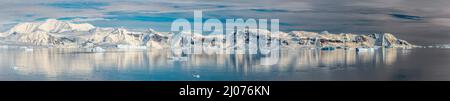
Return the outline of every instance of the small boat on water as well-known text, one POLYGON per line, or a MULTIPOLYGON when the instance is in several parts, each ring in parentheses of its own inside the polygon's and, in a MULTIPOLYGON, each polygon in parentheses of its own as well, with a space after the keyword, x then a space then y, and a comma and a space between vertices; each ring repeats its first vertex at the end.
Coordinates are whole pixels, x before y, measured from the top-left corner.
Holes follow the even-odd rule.
POLYGON ((334 47, 322 47, 321 50, 330 51, 337 49, 334 47))

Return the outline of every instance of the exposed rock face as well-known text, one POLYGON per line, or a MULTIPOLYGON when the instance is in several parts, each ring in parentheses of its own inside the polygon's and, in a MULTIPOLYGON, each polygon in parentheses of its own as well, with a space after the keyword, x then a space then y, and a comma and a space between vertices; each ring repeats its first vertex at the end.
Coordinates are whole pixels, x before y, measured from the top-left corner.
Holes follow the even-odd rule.
POLYGON ((338 34, 331 34, 327 32, 318 33, 314 32, 298 31, 293 31, 288 33, 280 32, 272 33, 268 30, 254 29, 247 29, 243 31, 239 31, 227 36, 219 34, 211 35, 192 34, 184 32, 174 34, 172 33, 157 32, 151 29, 144 32, 135 32, 122 28, 96 28, 89 24, 76 24, 64 21, 50 19, 43 22, 22 23, 15 26, 3 34, 4 38, 1 40, 8 40, 29 45, 54 46, 62 48, 73 47, 93 47, 111 45, 145 46, 151 48, 167 48, 175 46, 187 45, 195 43, 200 43, 200 45, 212 47, 233 48, 243 48, 248 47, 253 48, 257 48, 256 44, 248 44, 252 41, 257 43, 263 39, 268 39, 268 44, 279 44, 285 47, 303 46, 316 47, 373 47, 377 46, 390 47, 412 47, 413 45, 404 40, 398 39, 390 33, 380 34, 376 34, 366 35, 346 33, 338 34), (183 37, 175 37, 177 36, 185 36, 183 37))
POLYGON ((143 33, 134 32, 130 32, 125 29, 121 28, 117 28, 111 29, 112 28, 101 29, 99 28, 94 31, 92 36, 90 39, 91 42, 99 44, 105 44, 103 43, 112 44, 125 44, 137 46, 143 44, 143 33))
POLYGON ((406 41, 397 38, 391 34, 390 33, 380 34, 362 35, 346 33, 336 34, 331 34, 327 33, 321 34, 313 32, 298 31, 294 31, 289 33, 292 37, 292 39, 291 43, 294 42, 295 44, 302 45, 311 45, 322 46, 343 47, 373 47, 377 46, 392 47, 411 47, 414 45, 412 45, 406 41))
POLYGON ((383 38, 384 38, 385 41, 384 45, 385 44, 384 46, 393 47, 400 47, 411 46, 411 44, 404 40, 398 39, 393 35, 389 33, 385 33, 383 38))
POLYGON ((146 36, 145 35, 144 42, 147 44, 144 44, 148 47, 150 47, 159 49, 163 48, 167 48, 167 46, 170 46, 172 35, 171 33, 162 33, 151 30, 146 33, 152 33, 150 34, 146 36))

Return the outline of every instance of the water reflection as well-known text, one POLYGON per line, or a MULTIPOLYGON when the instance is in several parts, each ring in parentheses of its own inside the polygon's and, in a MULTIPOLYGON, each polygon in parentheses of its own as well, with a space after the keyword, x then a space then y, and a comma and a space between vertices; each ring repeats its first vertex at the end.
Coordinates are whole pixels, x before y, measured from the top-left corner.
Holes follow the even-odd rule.
POLYGON ((126 51, 116 50, 109 50, 104 53, 92 53, 86 52, 82 49, 36 49, 33 51, 23 51, 16 49, 0 49, 0 80, 193 80, 197 79, 204 80, 254 80, 275 79, 277 78, 268 78, 263 76, 275 74, 308 71, 326 71, 344 69, 355 67, 374 67, 378 65, 390 65, 396 62, 399 53, 406 54, 409 52, 398 51, 398 49, 382 48, 372 52, 358 52, 351 50, 338 49, 333 51, 322 51, 319 49, 310 49, 303 48, 299 49, 281 49, 279 63, 272 66, 260 65, 263 56, 259 55, 239 54, 210 54, 186 55, 186 61, 179 61, 173 60, 172 53, 167 50, 126 51), (193 78, 189 76, 198 73, 203 78, 193 78), (262 74, 261 77, 257 75, 262 74))

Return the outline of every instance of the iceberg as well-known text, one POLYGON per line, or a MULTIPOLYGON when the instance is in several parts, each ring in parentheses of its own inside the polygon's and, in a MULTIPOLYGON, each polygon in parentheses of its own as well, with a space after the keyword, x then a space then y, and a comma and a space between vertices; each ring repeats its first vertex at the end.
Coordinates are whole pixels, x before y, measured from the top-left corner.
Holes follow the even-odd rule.
POLYGON ((450 45, 446 44, 448 45, 443 45, 442 48, 450 48, 450 45))
POLYGON ((23 51, 27 51, 30 52, 34 50, 35 49, 31 48, 28 47, 23 46, 18 48, 25 50, 23 51))
POLYGON ((184 62, 182 61, 186 61, 189 59, 186 57, 180 57, 172 56, 174 57, 169 57, 170 61, 179 61, 184 62))
POLYGON ((99 52, 100 53, 101 52, 105 52, 106 50, 100 47, 96 47, 89 50, 92 52, 99 52))
POLYGON ((11 67, 15 70, 19 70, 20 69, 24 67, 15 66, 11 67))
POLYGON ((3 48, 6 49, 10 47, 7 45, 4 45, 0 46, 0 48, 3 48))
POLYGON ((374 48, 367 48, 363 47, 359 47, 355 49, 357 50, 355 51, 360 52, 373 52, 374 50, 374 48))
POLYGON ((198 74, 193 74, 191 75, 195 78, 200 78, 200 75, 198 74))
POLYGON ((450 48, 450 44, 439 44, 441 45, 429 46, 427 47, 429 48, 450 48))
POLYGON ((122 49, 147 49, 147 47, 145 46, 139 46, 125 45, 120 45, 120 44, 116 46, 117 48, 122 49))
POLYGON ((26 48, 25 51, 32 52, 30 51, 34 51, 34 49, 30 48, 26 48))
POLYGON ((337 49, 333 47, 322 47, 321 50, 327 51, 331 51, 337 49))

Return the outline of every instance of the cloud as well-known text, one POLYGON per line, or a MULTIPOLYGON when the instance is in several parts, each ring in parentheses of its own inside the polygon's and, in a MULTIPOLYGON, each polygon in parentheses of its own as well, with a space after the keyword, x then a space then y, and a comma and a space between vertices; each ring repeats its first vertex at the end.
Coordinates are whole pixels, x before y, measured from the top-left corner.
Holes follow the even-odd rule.
POLYGON ((437 24, 438 25, 450 27, 450 18, 434 18, 436 19, 431 19, 430 22, 434 23, 432 24, 437 24))
POLYGON ((275 9, 252 9, 250 10, 261 12, 267 12, 271 13, 276 12, 291 12, 289 10, 275 9))
POLYGON ((67 18, 60 18, 57 20, 66 20, 72 22, 86 22, 101 21, 109 21, 113 19, 99 18, 95 18, 81 17, 69 17, 67 18))
POLYGON ((417 20, 415 21, 419 20, 423 20, 425 18, 423 17, 410 15, 400 14, 389 14, 390 16, 401 19, 412 20, 417 20))
MULTIPOLYGON (((407 40, 419 40, 418 43, 431 43, 431 41, 419 39, 425 36, 431 38, 450 36, 449 22, 450 16, 450 1, 446 0, 433 0, 433 2, 422 0, 314 0, 208 0, 134 0, 100 0, 96 1, 82 0, 45 0, 33 1, 11 0, 0 0, 0 6, 8 9, 0 9, 0 27, 6 27, 21 22, 40 20, 50 18, 54 18, 78 22, 87 22, 92 23, 97 26, 126 26, 132 28, 145 29, 150 26, 165 29, 170 26, 171 20, 178 18, 191 18, 193 14, 192 10, 202 10, 205 18, 217 18, 222 20, 229 18, 249 18, 280 19, 280 26, 282 30, 287 31, 295 30, 318 31, 328 30, 332 33, 348 32, 361 33, 377 33, 390 32, 398 35, 407 40)), ((445 39, 439 39, 443 42, 449 42, 449 38, 445 39)))

